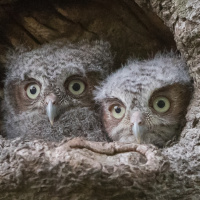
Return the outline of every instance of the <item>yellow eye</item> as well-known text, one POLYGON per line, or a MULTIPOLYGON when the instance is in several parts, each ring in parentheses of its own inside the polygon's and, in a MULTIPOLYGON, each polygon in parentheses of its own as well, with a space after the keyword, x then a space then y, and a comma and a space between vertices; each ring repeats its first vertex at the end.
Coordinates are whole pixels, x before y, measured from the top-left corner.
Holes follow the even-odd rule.
POLYGON ((73 80, 69 83, 68 88, 68 90, 74 95, 81 95, 85 90, 85 85, 83 81, 79 80, 73 80))
POLYGON ((26 90, 27 96, 31 99, 36 99, 40 93, 40 86, 37 84, 32 84, 28 85, 28 86, 26 90))
POLYGON ((157 97, 153 102, 153 107, 157 112, 162 113, 167 112, 169 110, 170 106, 170 101, 165 97, 157 97))
POLYGON ((125 109, 123 106, 119 105, 112 105, 110 110, 112 114, 113 117, 117 119, 119 119, 123 118, 124 115, 126 110, 125 109))

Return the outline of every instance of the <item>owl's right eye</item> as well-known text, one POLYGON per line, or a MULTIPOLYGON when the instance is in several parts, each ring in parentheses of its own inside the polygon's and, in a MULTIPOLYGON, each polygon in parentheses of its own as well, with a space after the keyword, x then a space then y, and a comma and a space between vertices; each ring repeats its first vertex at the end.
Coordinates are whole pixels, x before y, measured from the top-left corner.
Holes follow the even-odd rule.
POLYGON ((160 97, 155 98, 154 102, 153 100, 153 108, 159 113, 163 113, 167 112, 170 108, 170 101, 165 97, 162 96, 160 97))
POLYGON ((29 98, 32 99, 36 99, 40 93, 40 86, 37 84, 29 84, 26 89, 26 93, 29 98))
POLYGON ((111 113, 114 118, 119 119, 123 118, 124 115, 126 110, 125 111, 125 107, 122 106, 117 104, 115 104, 111 106, 109 110, 110 110, 111 113))
POLYGON ((76 79, 78 80, 73 80, 69 82, 68 89, 72 94, 76 96, 80 95, 85 91, 85 87, 86 87, 84 82, 81 80, 76 79))

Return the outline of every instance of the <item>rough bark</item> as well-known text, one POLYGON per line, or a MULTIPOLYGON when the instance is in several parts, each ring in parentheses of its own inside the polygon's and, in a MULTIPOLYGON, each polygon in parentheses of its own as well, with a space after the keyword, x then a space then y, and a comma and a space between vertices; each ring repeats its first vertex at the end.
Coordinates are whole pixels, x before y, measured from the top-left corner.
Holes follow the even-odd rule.
POLYGON ((186 59, 191 75, 194 80, 195 91, 187 113, 187 123, 178 142, 164 149, 156 149, 151 146, 142 145, 113 143, 105 144, 92 144, 81 140, 77 141, 64 141, 60 144, 50 143, 42 141, 23 141, 19 139, 12 141, 1 139, 0 144, 0 199, 49 199, 53 200, 62 199, 128 199, 199 199, 200 195, 200 134, 199 109, 200 105, 199 72, 199 65, 200 5, 198 0, 183 1, 171 0, 128 0, 106 1, 102 0, 80 1, 45 1, 33 3, 27 0, 9 1, 0 0, 0 29, 1 37, 0 41, 2 73, 7 46, 16 46, 21 43, 25 43, 32 48, 38 45, 60 37, 66 37, 71 41, 85 39, 97 39, 102 38, 110 41, 113 49, 116 53, 116 68, 132 55, 145 58, 150 54, 163 49, 177 48, 186 59), (126 153, 128 147, 133 150, 126 153), (174 45, 173 36, 177 46, 174 45))

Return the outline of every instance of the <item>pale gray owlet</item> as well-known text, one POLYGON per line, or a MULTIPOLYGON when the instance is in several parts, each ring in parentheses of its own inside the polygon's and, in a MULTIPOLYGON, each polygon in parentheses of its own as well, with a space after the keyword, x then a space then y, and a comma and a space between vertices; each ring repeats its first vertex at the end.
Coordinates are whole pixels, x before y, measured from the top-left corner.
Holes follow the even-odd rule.
POLYGON ((45 139, 51 141, 60 141, 64 136, 69 137, 75 137, 79 136, 84 137, 89 140, 98 141, 105 141, 105 136, 101 131, 101 125, 99 121, 99 116, 94 103, 92 91, 99 81, 103 79, 108 73, 108 71, 112 65, 112 57, 109 43, 101 41, 95 41, 91 42, 85 41, 74 44, 72 44, 64 40, 59 40, 42 46, 31 51, 25 51, 21 48, 16 52, 11 53, 8 57, 7 74, 5 81, 4 98, 2 106, 4 114, 4 129, 8 138, 13 138, 19 136, 27 138, 34 138, 45 139))
POLYGON ((142 143, 150 143, 162 148, 169 140, 179 135, 184 124, 185 120, 185 116, 192 91, 192 87, 189 75, 184 61, 172 52, 167 54, 158 54, 152 59, 142 61, 130 60, 126 66, 110 76, 103 82, 101 87, 97 88, 95 92, 96 100, 102 105, 102 118, 105 129, 109 137, 115 141, 142 143))

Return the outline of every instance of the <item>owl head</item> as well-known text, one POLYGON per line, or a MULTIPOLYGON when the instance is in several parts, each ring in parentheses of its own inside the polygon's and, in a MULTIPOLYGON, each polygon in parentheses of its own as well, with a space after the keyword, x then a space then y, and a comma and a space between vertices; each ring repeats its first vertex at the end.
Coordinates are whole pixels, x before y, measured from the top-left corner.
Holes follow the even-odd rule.
POLYGON ((4 127, 7 137, 11 138, 19 136, 23 136, 33 138, 44 138, 49 140, 58 141, 65 136, 73 137, 78 136, 82 136, 92 140, 102 140, 103 137, 100 132, 99 119, 94 104, 92 91, 99 81, 106 77, 112 65, 112 57, 109 43, 101 41, 97 41, 91 42, 85 41, 74 44, 70 43, 65 40, 59 40, 44 45, 31 51, 20 48, 16 51, 11 52, 8 57, 7 70, 4 91, 4 98, 2 106, 4 114, 4 127))
POLYGON ((178 136, 185 121, 184 115, 185 116, 192 92, 192 87, 190 78, 184 61, 177 55, 172 52, 170 53, 162 54, 158 54, 152 59, 142 61, 134 60, 129 60, 126 66, 114 73, 105 80, 101 86, 96 89, 95 94, 96 101, 101 104, 102 112, 102 120, 108 136, 114 140, 124 142, 151 143, 157 146, 162 147, 175 136, 178 136))

